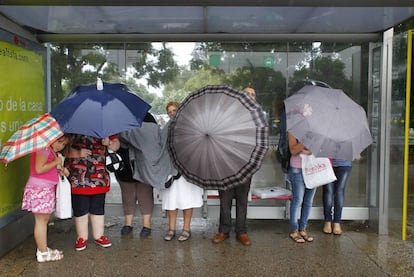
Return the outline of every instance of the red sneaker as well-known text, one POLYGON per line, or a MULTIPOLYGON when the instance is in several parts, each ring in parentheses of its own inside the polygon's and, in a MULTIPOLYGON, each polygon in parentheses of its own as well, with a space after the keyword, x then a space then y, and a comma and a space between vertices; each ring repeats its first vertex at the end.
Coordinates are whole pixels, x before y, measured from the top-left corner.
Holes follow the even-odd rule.
POLYGON ((85 249, 86 249, 87 245, 87 241, 82 238, 78 238, 76 241, 75 246, 75 250, 77 251, 81 251, 85 249))
POLYGON ((109 247, 113 244, 111 242, 106 236, 102 235, 99 239, 95 240, 95 243, 105 248, 108 247, 109 247))

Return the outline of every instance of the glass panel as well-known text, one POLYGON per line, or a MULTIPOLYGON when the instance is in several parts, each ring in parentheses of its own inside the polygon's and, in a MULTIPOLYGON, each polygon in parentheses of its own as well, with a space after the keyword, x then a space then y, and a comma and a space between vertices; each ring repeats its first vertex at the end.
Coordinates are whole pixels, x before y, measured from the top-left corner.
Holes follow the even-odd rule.
MULTIPOLYGON (((258 101, 267 115, 270 128, 270 138, 271 146, 261 169, 254 175, 252 187, 285 186, 284 175, 275 157, 275 152, 279 134, 279 114, 281 105, 286 97, 306 84, 329 86, 343 90, 358 103, 367 108, 367 82, 363 76, 367 76, 368 66, 364 59, 368 54, 367 45, 357 45, 350 43, 295 42, 291 43, 236 43, 204 42, 202 43, 149 43, 87 44, 53 45, 52 70, 52 92, 54 105, 76 85, 95 82, 98 75, 108 82, 124 82, 152 105, 152 111, 160 121, 166 119, 165 106, 168 101, 182 101, 188 93, 209 84, 227 84, 240 90, 249 85, 256 89, 258 101)), ((359 160, 355 161, 346 191, 345 207, 367 207, 366 167, 367 161, 365 151, 359 160)), ((322 206, 321 188, 314 200, 314 206, 322 206)), ((252 205, 275 205, 275 201, 253 201, 252 205)), ((284 205, 283 201, 278 201, 277 205, 284 205)))
POLYGON ((403 188, 404 182, 403 178, 404 166, 404 147, 405 113, 406 89, 407 34, 404 33, 394 36, 393 41, 392 84, 391 91, 390 134, 390 154, 389 165, 390 169, 389 178, 389 233, 390 235, 401 236, 402 226, 402 210, 403 188))
POLYGON ((370 59, 371 74, 370 79, 370 87, 371 95, 369 98, 369 113, 368 111, 370 128, 373 140, 370 151, 368 157, 370 161, 369 166, 369 178, 368 176, 369 184, 368 192, 369 197, 368 201, 370 209, 370 214, 369 218, 373 225, 374 226, 378 226, 379 214, 379 185, 380 151, 380 143, 379 139, 380 137, 381 115, 380 111, 381 107, 381 56, 382 46, 377 44, 371 46, 370 59))
MULTIPOLYGON (((323 43, 316 42, 312 43, 293 44, 289 50, 289 92, 293 92, 304 84, 316 84, 320 86, 327 86, 341 89, 366 109, 367 97, 364 87, 367 86, 361 82, 361 70, 366 71, 362 67, 362 57, 367 54, 363 50, 364 48, 358 45, 333 43, 323 43)), ((366 154, 366 150, 361 154, 361 158, 353 162, 353 168, 350 175, 345 193, 345 207, 365 207, 367 199, 366 188, 366 167, 367 163, 366 154)), ((322 190, 318 189, 314 199, 314 206, 322 206, 322 190)))

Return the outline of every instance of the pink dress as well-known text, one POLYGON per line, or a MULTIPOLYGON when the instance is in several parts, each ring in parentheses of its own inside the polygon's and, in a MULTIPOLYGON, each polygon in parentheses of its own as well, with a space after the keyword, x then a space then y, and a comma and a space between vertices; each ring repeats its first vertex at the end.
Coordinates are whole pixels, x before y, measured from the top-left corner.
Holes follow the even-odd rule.
POLYGON ((56 203, 56 186, 58 182, 58 172, 56 167, 55 167, 47 172, 40 174, 36 173, 35 167, 36 155, 40 153, 40 154, 47 155, 47 162, 51 162, 56 158, 49 146, 37 152, 31 154, 30 161, 30 175, 25 187, 24 192, 22 203, 22 209, 30 211, 34 213, 39 213, 50 214, 55 211, 56 203))

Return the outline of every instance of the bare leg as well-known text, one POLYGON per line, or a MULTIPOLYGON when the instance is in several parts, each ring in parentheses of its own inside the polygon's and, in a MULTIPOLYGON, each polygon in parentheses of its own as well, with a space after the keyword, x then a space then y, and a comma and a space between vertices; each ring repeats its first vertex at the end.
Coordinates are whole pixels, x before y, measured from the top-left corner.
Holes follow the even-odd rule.
POLYGON ((185 241, 189 239, 191 235, 191 232, 190 227, 192 215, 193 209, 191 208, 189 209, 187 209, 183 210, 184 223, 182 232, 178 239, 178 241, 185 241))
POLYGON ((47 252, 47 226, 50 216, 49 214, 34 213, 35 224, 34 227, 34 236, 37 247, 40 252, 47 252))
POLYGON ((149 228, 151 228, 151 214, 144 214, 143 217, 143 226, 149 228))
POLYGON ((176 220, 178 212, 178 210, 168 210, 167 213, 168 211, 169 225, 169 230, 175 230, 176 228, 176 220))
POLYGON ((190 226, 193 212, 193 210, 194 209, 191 208, 183 210, 183 214, 184 220, 183 230, 190 230, 190 226))
POLYGON ((77 232, 77 236, 78 238, 82 238, 85 240, 89 239, 88 238, 88 220, 89 214, 84 215, 79 217, 74 217, 76 232, 77 232))
POLYGON ((133 222, 133 215, 131 214, 127 214, 129 215, 125 215, 125 224, 123 224, 127 226, 131 226, 133 225, 132 220, 133 222))
POLYGON ((93 237, 95 240, 100 238, 104 233, 104 215, 90 215, 92 230, 93 237))

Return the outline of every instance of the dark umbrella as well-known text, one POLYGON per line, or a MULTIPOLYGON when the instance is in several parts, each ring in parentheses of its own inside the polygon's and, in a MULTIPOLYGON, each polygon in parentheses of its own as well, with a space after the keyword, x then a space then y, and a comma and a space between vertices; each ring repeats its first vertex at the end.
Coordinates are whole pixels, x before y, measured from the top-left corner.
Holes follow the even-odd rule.
POLYGON ((103 83, 103 86, 99 86, 99 81, 97 85, 84 85, 76 87, 71 94, 60 103, 57 106, 51 113, 56 119, 64 132, 69 133, 81 134, 99 138, 104 138, 114 134, 134 128, 140 127, 142 122, 151 106, 134 93, 128 89, 125 85, 117 83, 103 83))
POLYGON ((372 138, 368 126, 366 114, 363 108, 346 95, 342 90, 315 86, 306 86, 285 100, 287 126, 287 130, 291 133, 308 148, 312 151, 315 156, 336 158, 340 159, 353 160, 358 157, 363 150, 372 143, 372 138))
POLYGON ((265 116, 259 104, 244 93, 227 86, 207 86, 190 94, 180 106, 169 127, 168 145, 172 159, 178 170, 188 181, 207 189, 218 189, 223 190, 234 187, 245 182, 260 168, 262 160, 268 149, 268 128, 265 116))

